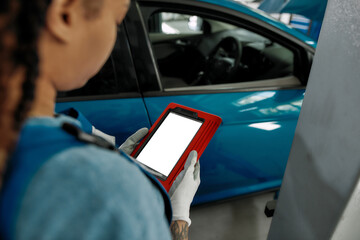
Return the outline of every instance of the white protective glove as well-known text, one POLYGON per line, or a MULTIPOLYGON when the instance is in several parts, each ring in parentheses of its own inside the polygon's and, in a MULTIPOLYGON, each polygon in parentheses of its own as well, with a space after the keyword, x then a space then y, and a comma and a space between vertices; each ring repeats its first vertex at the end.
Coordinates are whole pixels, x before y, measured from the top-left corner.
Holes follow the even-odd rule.
POLYGON ((196 192, 200 184, 200 164, 197 160, 197 151, 191 151, 187 159, 185 164, 184 169, 178 176, 174 182, 169 192, 170 197, 173 210, 173 221, 180 220, 186 221, 190 227, 191 221, 189 217, 190 213, 190 206, 192 202, 196 192))
POLYGON ((97 129, 93 126, 92 127, 92 134, 97 136, 101 137, 114 145, 115 145, 115 137, 102 132, 103 131, 101 131, 97 129))
POLYGON ((126 140, 119 148, 127 154, 130 155, 134 150, 142 138, 145 137, 148 132, 148 128, 142 128, 140 129, 128 138, 126 140))

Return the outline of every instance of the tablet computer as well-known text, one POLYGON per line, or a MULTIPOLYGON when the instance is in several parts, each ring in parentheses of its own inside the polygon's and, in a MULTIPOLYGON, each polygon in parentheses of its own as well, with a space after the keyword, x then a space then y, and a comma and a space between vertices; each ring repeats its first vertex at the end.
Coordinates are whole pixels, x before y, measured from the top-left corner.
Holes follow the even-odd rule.
POLYGON ((149 132, 140 143, 131 155, 136 158, 137 162, 144 166, 150 172, 160 181, 168 192, 174 180, 183 168, 188 155, 192 150, 196 150, 199 158, 217 129, 221 122, 221 118, 217 116, 171 102, 165 110, 150 129, 149 132))
POLYGON ((178 107, 174 109, 169 109, 159 123, 149 135, 134 156, 137 160, 139 162, 154 171, 158 178, 159 178, 165 182, 191 142, 194 138, 205 121, 203 118, 198 117, 196 113, 178 107))

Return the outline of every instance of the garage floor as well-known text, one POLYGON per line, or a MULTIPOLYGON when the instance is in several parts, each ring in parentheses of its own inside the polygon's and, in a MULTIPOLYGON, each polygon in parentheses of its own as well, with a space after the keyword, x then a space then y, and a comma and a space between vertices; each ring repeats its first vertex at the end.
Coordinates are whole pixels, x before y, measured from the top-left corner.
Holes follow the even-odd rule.
POLYGON ((248 240, 265 240, 269 230, 272 218, 267 218, 264 213, 264 209, 267 202, 273 199, 274 193, 267 193, 265 194, 259 195, 246 198, 238 199, 225 202, 202 206, 197 206, 191 209, 191 214, 192 224, 190 228, 189 237, 190 240, 248 240))

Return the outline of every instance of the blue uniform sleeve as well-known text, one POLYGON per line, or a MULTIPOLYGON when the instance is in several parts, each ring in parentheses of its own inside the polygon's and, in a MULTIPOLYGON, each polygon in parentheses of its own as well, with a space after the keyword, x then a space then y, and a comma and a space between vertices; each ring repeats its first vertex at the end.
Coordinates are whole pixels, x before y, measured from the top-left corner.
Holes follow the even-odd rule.
POLYGON ((169 229, 164 211, 164 203, 160 193, 142 173, 137 167, 117 154, 92 146, 84 146, 70 149, 56 155, 44 165, 34 177, 25 193, 17 220, 15 239, 105 239, 158 239, 171 239, 169 229))

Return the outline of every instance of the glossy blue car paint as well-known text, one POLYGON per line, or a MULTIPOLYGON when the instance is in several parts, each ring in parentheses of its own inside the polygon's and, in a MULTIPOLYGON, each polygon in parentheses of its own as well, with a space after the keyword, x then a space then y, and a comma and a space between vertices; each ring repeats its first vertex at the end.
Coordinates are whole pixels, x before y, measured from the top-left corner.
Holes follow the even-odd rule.
POLYGON ((268 189, 279 187, 282 179, 301 107, 304 94, 304 89, 296 90, 264 91, 250 92, 224 93, 145 98, 145 102, 149 113, 151 123, 153 123, 170 102, 174 102, 220 116, 223 120, 222 124, 211 141, 201 158, 201 176, 202 182, 194 200, 194 204, 203 203, 261 191, 268 189))
POLYGON ((118 144, 122 144, 124 140, 137 130, 143 127, 150 127, 148 116, 142 98, 129 98, 127 99, 99 100, 93 101, 65 102, 56 104, 56 112, 60 112, 71 107, 75 108, 85 115, 90 122, 98 129, 108 134, 115 136, 118 144))
POLYGON ((317 43, 311 38, 305 35, 293 28, 274 19, 266 13, 260 10, 256 9, 250 9, 250 8, 232 0, 198 0, 198 1, 212 4, 235 10, 239 12, 260 20, 269 24, 295 37, 304 42, 310 46, 314 48, 316 48, 317 43))
POLYGON ((58 103, 56 108, 58 112, 73 106, 80 111, 93 123, 95 127, 109 134, 116 136, 119 144, 141 127, 150 127, 160 115, 169 103, 173 102, 218 115, 223 119, 222 124, 211 141, 201 158, 201 176, 202 182, 194 200, 193 204, 205 203, 251 193, 262 191, 279 187, 282 179, 301 107, 304 94, 304 89, 297 90, 263 91, 252 92, 222 93, 145 98, 146 109, 141 98, 71 102, 67 103, 58 103), (146 108, 149 112, 150 121, 147 114, 146 108))

